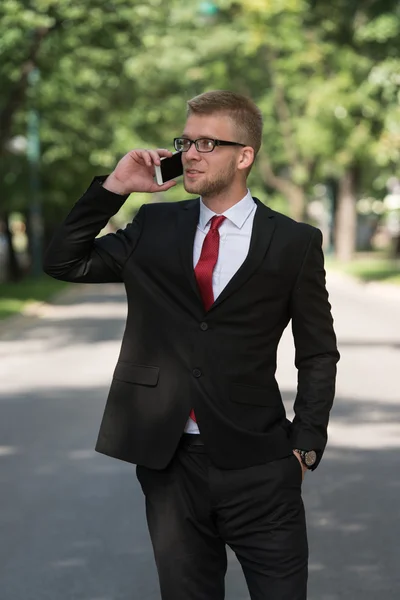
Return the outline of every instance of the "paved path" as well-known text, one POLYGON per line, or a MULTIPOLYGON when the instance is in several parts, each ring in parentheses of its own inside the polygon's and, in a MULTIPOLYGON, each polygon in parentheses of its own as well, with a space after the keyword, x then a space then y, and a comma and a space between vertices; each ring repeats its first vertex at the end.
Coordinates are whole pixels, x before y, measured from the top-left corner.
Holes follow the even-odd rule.
MULTIPOLYGON (((0 329, 0 600, 159 600, 156 575, 143 513, 143 500, 132 466, 94 453, 93 448, 124 325, 125 301, 120 286, 76 286, 57 305, 40 310, 41 318, 25 318, 0 329)), ((385 297, 372 289, 331 278, 330 289, 341 353, 336 402, 331 421, 329 446, 319 470, 307 476, 304 486, 311 552, 309 600, 399 600, 400 592, 400 299, 396 294, 385 297)), ((293 400, 296 380, 290 331, 281 343, 278 377, 287 405, 293 400)), ((237 561, 230 553, 226 600, 248 600, 245 584, 237 561)))

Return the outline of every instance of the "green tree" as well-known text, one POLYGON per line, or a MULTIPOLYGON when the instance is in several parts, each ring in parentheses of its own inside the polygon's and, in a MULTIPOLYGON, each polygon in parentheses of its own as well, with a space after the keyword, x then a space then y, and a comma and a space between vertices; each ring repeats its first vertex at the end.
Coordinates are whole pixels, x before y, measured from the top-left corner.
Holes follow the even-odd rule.
MULTIPOLYGON (((111 168, 118 156, 116 148, 136 143, 138 138, 128 117, 137 96, 135 78, 128 66, 133 54, 144 51, 142 40, 148 20, 153 20, 151 8, 155 8, 161 22, 167 12, 167 7, 161 2, 153 2, 153 7, 134 0, 114 0, 110 2, 90 0, 84 4, 75 0, 34 0, 28 4, 22 0, 4 0, 0 7, 0 116, 0 152, 2 156, 0 217, 7 226, 11 209, 27 212, 30 199, 27 158, 13 154, 9 141, 16 136, 25 136, 30 109, 35 108, 40 114, 40 131, 42 151, 40 176, 46 228, 50 232, 53 222, 59 219, 66 203, 82 189, 82 181, 89 181, 94 174, 111 168), (40 84, 33 89, 29 84, 29 77, 36 68, 40 68, 40 84)), ((11 265, 15 270, 15 261, 10 251, 11 265)))
MULTIPOLYGON (((4 0, 0 7, 0 94, 2 172, 1 177, 3 193, 0 210, 4 220, 11 208, 26 212, 29 204, 29 182, 26 158, 8 152, 9 139, 26 133, 29 108, 34 105, 40 113, 42 154, 41 171, 42 193, 47 237, 68 206, 95 174, 110 172, 120 156, 133 146, 171 146, 173 136, 181 131, 185 118, 185 100, 208 89, 231 89, 251 95, 263 110, 265 121, 265 133, 257 169, 252 171, 250 186, 263 197, 287 199, 290 214, 297 219, 305 218, 307 201, 317 183, 333 181, 338 190, 336 243, 338 254, 346 260, 354 249, 357 197, 364 192, 382 194, 388 174, 393 173, 399 159, 399 8, 396 0, 371 0, 367 3, 339 0, 332 5, 316 0, 219 0, 212 3, 152 0, 145 3, 140 0, 88 0, 84 5, 76 0, 32 0, 28 6, 24 0, 4 0), (40 68, 41 82, 33 91, 27 77, 34 67, 40 68)), ((123 218, 146 198, 136 195, 123 207, 123 218)), ((168 194, 168 199, 180 199, 184 193, 179 185, 168 194)))

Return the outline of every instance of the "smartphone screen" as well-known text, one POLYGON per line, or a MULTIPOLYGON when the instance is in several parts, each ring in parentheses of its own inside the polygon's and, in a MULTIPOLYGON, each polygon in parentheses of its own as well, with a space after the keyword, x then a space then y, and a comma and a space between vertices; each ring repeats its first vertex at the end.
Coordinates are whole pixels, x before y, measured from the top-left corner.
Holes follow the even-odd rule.
POLYGON ((172 157, 165 158, 161 159, 159 168, 156 167, 156 173, 157 181, 160 185, 170 180, 177 178, 183 174, 183 168, 182 161, 181 152, 175 152, 172 157))

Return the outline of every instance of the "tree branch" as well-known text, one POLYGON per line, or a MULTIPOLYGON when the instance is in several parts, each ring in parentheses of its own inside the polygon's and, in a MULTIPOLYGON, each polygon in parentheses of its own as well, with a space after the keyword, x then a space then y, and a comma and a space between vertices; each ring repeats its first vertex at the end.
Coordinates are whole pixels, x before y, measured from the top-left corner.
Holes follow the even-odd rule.
POLYGON ((298 186, 289 180, 277 175, 273 170, 271 163, 267 155, 260 151, 257 159, 261 175, 264 181, 264 183, 276 190, 287 196, 295 189, 299 189, 298 186))

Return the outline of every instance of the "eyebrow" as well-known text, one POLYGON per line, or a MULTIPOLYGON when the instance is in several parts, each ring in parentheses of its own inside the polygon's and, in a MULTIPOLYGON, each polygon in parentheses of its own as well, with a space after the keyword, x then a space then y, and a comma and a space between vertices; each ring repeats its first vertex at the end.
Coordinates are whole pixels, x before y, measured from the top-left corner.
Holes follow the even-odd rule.
POLYGON ((216 136, 210 135, 202 135, 198 137, 191 138, 188 134, 183 133, 181 137, 189 139, 199 139, 203 138, 208 139, 219 139, 215 137, 216 136))

